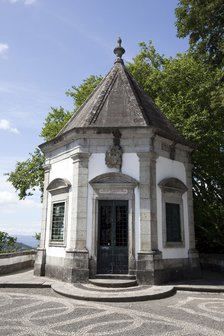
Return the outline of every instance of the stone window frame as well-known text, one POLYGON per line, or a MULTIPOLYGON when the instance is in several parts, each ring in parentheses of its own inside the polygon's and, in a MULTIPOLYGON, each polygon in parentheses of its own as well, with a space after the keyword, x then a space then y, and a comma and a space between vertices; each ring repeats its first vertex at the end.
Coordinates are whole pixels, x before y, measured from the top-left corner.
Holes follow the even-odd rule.
POLYGON ((176 178, 166 178, 159 182, 158 186, 160 187, 162 195, 161 194, 162 200, 162 235, 163 247, 166 248, 176 248, 181 247, 181 248, 185 247, 184 221, 183 195, 188 189, 184 183, 180 180, 176 178), (181 237, 181 241, 179 242, 168 242, 167 240, 166 225, 166 203, 170 203, 179 205, 180 213, 180 223, 181 237))
POLYGON ((52 247, 52 246, 57 247, 66 247, 67 237, 68 214, 69 194, 69 190, 71 186, 71 183, 66 179, 61 178, 57 178, 50 182, 50 183, 46 189, 51 195, 50 225, 49 236, 49 246, 52 247), (62 203, 63 202, 65 203, 64 218, 64 229, 63 240, 57 241, 58 240, 53 240, 51 239, 52 235, 52 231, 53 211, 53 205, 58 203, 62 203))
POLYGON ((98 226, 98 202, 102 200, 124 200, 128 201, 128 237, 129 245, 128 243, 129 263, 129 273, 135 270, 136 266, 135 261, 135 189, 138 185, 137 180, 123 173, 118 173, 112 172, 102 174, 92 179, 89 183, 93 189, 93 209, 92 216, 93 220, 92 239, 92 260, 90 260, 90 271, 91 275, 95 275, 97 272, 97 248, 98 226))

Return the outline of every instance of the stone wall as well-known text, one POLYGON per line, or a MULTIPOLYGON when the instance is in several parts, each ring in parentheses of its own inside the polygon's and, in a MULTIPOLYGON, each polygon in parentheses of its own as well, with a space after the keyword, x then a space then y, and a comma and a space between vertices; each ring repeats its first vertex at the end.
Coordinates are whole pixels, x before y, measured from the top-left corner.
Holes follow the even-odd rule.
POLYGON ((206 269, 208 270, 222 272, 224 273, 224 254, 200 254, 200 262, 202 269, 206 269))
POLYGON ((0 254, 0 275, 6 274, 17 271, 23 269, 33 267, 35 259, 36 253, 35 249, 30 251, 19 252, 9 253, 4 253, 0 254))

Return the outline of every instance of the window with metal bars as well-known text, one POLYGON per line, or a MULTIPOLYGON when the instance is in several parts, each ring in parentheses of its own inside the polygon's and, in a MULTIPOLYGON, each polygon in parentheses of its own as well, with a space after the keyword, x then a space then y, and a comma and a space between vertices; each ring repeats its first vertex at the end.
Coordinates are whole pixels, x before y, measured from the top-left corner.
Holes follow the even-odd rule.
POLYGON ((166 238, 167 242, 180 242, 182 241, 181 232, 181 227, 180 210, 180 206, 179 204, 171 203, 166 203, 166 238))
POLYGON ((128 223, 127 212, 127 207, 125 206, 117 206, 116 209, 116 246, 127 246, 128 240, 128 236, 127 232, 128 228, 127 221, 128 223))
POLYGON ((63 241, 64 237, 64 227, 65 209, 65 202, 61 202, 59 203, 55 203, 53 204, 52 215, 52 225, 51 240, 56 241, 63 241))

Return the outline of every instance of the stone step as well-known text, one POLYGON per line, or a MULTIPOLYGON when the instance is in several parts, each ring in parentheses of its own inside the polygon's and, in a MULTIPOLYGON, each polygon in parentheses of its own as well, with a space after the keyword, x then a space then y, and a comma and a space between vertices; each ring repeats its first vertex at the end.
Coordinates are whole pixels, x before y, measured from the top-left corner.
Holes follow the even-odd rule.
POLYGON ((125 274, 96 274, 94 277, 94 279, 112 279, 119 280, 117 279, 124 280, 136 280, 136 276, 135 275, 125 274))
POLYGON ((93 284, 93 285, 101 287, 116 288, 124 288, 130 287, 137 286, 137 282, 136 279, 116 279, 112 279, 99 278, 95 279, 89 279, 89 283, 93 284))
POLYGON ((133 287, 125 289, 124 288, 116 289, 117 288, 111 289, 107 288, 99 290, 91 284, 71 284, 60 282, 56 282, 52 284, 52 289, 59 294, 71 298, 79 300, 93 301, 110 302, 132 302, 149 300, 160 299, 168 297, 175 294, 175 288, 172 286, 141 286, 133 287))

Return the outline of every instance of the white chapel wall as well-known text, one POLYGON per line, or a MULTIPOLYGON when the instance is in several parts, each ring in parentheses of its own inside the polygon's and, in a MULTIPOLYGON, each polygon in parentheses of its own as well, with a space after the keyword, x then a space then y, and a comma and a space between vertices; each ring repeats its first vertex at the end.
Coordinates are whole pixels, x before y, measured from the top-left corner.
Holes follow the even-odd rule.
MULTIPOLYGON (((72 185, 73 175, 73 163, 71 158, 66 158, 66 159, 52 163, 51 166, 49 182, 50 182, 57 178, 64 178, 68 180, 72 185)), ((50 235, 51 207, 51 195, 49 192, 48 197, 48 212, 47 217, 46 240, 46 248, 47 254, 48 256, 63 257, 65 256, 65 248, 61 247, 49 246, 50 235)), ((66 238, 65 238, 68 243, 71 240, 69 239, 71 228, 71 223, 72 201, 72 192, 70 189, 69 193, 68 202, 68 210, 66 222, 67 223, 66 238)), ((70 247, 66 243, 66 248, 70 247)))
POLYGON ((184 228, 185 246, 180 248, 173 247, 167 248, 163 247, 162 227, 162 199, 161 190, 158 186, 158 183, 162 180, 166 178, 172 177, 176 178, 180 180, 186 185, 186 174, 184 164, 180 162, 165 158, 159 157, 157 160, 156 168, 157 192, 157 214, 158 236, 158 246, 159 250, 163 253, 163 259, 178 258, 188 258, 189 241, 188 239, 189 235, 188 224, 188 220, 187 197, 187 192, 183 196, 183 206, 184 228))

